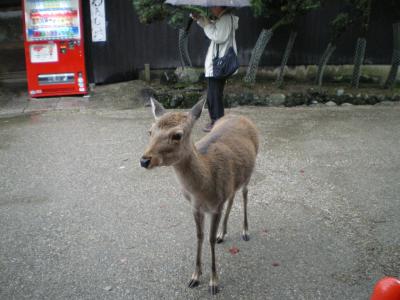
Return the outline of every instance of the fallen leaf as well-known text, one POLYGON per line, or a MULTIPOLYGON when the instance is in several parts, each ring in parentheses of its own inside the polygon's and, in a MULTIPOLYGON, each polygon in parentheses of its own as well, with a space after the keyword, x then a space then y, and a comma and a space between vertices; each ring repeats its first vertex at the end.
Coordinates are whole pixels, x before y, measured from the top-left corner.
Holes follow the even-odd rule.
POLYGON ((281 265, 279 264, 281 263, 276 262, 272 263, 273 268, 274 267, 277 267, 281 265))
POLYGON ((41 117, 39 116, 41 115, 35 114, 34 114, 30 116, 30 120, 32 123, 36 123, 39 122, 41 117))
POLYGON ((303 174, 304 174, 304 170, 300 170, 300 173, 303 174))
POLYGON ((233 247, 229 249, 229 252, 233 255, 237 255, 235 254, 239 253, 239 249, 235 247, 233 247))

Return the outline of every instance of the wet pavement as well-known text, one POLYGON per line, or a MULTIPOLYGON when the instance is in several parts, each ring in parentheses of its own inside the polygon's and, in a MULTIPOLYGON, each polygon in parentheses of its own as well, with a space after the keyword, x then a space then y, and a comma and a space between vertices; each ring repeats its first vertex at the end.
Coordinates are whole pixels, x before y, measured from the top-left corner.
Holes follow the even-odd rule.
MULTIPOLYGON (((147 171, 140 168, 139 159, 147 142, 147 131, 152 121, 150 112, 143 108, 125 110, 52 110, 42 114, 27 114, 12 118, 0 117, 0 299, 208 299, 208 283, 210 272, 210 259, 208 243, 204 242, 204 270, 200 286, 192 290, 187 287, 195 262, 195 229, 190 208, 181 195, 174 175, 169 168, 147 171)), ((224 243, 217 246, 217 260, 222 290, 214 299, 367 299, 375 282, 384 275, 400 276, 400 105, 388 107, 368 106, 351 107, 237 108, 228 112, 250 116, 259 127, 262 137, 261 150, 249 191, 249 208, 250 242, 245 242, 240 239, 242 216, 240 196, 236 198, 228 226, 228 235, 224 243)), ((207 121, 204 113, 194 133, 196 140, 203 134, 199 130, 207 121)))
POLYGON ((124 82, 116 84, 104 85, 100 85, 93 87, 93 91, 84 96, 67 96, 59 97, 31 98, 27 93, 26 83, 9 84, 5 86, 0 85, 0 118, 11 117, 40 113, 55 111, 62 111, 79 112, 89 110, 108 110, 122 110, 142 107, 147 100, 143 98, 142 91, 149 87, 144 81, 134 80, 135 81, 124 82))

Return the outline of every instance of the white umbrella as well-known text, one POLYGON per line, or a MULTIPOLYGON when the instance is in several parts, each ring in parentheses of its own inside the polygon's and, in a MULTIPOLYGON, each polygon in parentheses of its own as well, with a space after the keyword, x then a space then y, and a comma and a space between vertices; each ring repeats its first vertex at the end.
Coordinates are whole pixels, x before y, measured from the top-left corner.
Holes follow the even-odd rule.
POLYGON ((167 0, 165 3, 178 6, 181 5, 192 5, 206 7, 219 6, 240 7, 251 6, 250 1, 251 0, 167 0))

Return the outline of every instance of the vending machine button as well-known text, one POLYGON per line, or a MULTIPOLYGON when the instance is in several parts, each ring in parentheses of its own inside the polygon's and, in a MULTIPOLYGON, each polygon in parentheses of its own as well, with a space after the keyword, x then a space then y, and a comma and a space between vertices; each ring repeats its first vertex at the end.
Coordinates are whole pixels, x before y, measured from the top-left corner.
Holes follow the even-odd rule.
POLYGON ((69 49, 74 49, 75 47, 75 42, 73 41, 69 41, 69 49))

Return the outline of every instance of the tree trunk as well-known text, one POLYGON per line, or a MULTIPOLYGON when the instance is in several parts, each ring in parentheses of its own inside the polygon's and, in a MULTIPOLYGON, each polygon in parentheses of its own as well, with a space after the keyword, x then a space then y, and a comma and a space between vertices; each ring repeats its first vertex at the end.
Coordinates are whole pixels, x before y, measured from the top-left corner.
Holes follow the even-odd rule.
POLYGON ((255 46, 253 49, 251 57, 244 80, 247 83, 254 83, 255 81, 257 71, 261 57, 264 52, 266 46, 273 34, 272 30, 263 29, 260 34, 257 41, 255 46))
POLYGON ((188 66, 192 67, 192 63, 189 55, 188 46, 188 37, 190 28, 193 21, 193 19, 189 20, 187 25, 185 29, 179 29, 179 37, 178 46, 181 63, 182 69, 186 66, 188 66))
POLYGON ((352 87, 358 88, 359 86, 359 82, 361 75, 361 67, 364 61, 365 55, 366 43, 366 39, 364 38, 359 38, 357 41, 356 50, 354 60, 354 66, 352 78, 352 82, 351 83, 352 87))
POLYGON ((284 75, 285 68, 287 64, 289 58, 295 41, 297 36, 297 32, 293 31, 291 31, 286 48, 284 54, 282 58, 279 74, 278 74, 276 82, 279 87, 281 87, 283 83, 284 75))
POLYGON ((394 85, 396 81, 398 71, 400 64, 400 23, 396 23, 394 24, 393 25, 393 49, 392 62, 391 69, 388 75, 387 79, 385 83, 384 88, 392 88, 394 85))
POLYGON ((322 56, 319 63, 318 68, 316 79, 316 84, 318 84, 318 86, 322 86, 324 72, 328 63, 330 59, 330 58, 336 49, 336 45, 332 44, 334 43, 329 43, 322 56))

